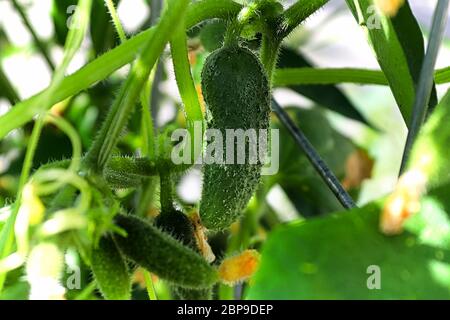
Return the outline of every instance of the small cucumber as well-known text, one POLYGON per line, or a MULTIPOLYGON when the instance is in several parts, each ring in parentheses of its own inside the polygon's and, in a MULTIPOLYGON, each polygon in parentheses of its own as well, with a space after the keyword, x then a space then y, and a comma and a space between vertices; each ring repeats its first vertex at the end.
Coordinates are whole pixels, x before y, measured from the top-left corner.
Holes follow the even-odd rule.
POLYGON ((126 262, 116 245, 113 239, 109 234, 100 239, 98 247, 92 250, 91 267, 100 290, 104 297, 109 300, 129 300, 131 296, 131 284, 129 272, 126 262))
POLYGON ((155 274, 161 278, 173 284, 189 288, 206 288, 210 287, 217 282, 218 278, 217 270, 207 263, 205 259, 198 254, 158 228, 137 217, 133 216, 118 215, 116 218, 116 224, 127 232, 127 237, 115 235, 116 242, 122 252, 131 260, 155 274))
MULTIPOLYGON (((167 212, 162 212, 155 220, 155 225, 165 232, 170 234, 173 237, 179 240, 186 246, 191 248, 195 251, 200 253, 195 236, 195 229, 193 223, 189 217, 180 211, 174 209, 167 212)), ((212 288, 194 289, 185 288, 175 285, 171 285, 170 288, 171 293, 174 298, 180 300, 207 300, 211 299, 212 293, 212 288)))
MULTIPOLYGON (((226 160, 227 150, 227 129, 241 130, 255 129, 259 141, 259 130, 269 128, 270 105, 270 89, 268 79, 264 69, 258 58, 248 49, 233 44, 222 48, 209 55, 202 70, 202 91, 207 107, 208 117, 208 129, 219 129, 223 137, 223 150, 224 160, 226 160)), ((240 216, 259 184, 262 164, 259 158, 255 164, 249 161, 250 145, 246 142, 245 151, 245 160, 243 164, 226 162, 222 164, 215 163, 203 165, 203 188, 200 206, 200 216, 205 227, 212 230, 220 230, 226 228, 240 216)), ((234 145, 234 153, 238 148, 235 138, 234 145)))
POLYGON ((163 212, 155 218, 155 225, 163 231, 169 234, 174 238, 178 240, 186 246, 192 248, 193 250, 197 250, 196 242, 194 234, 194 227, 192 223, 188 217, 183 213, 177 210, 173 209, 168 212, 163 212))

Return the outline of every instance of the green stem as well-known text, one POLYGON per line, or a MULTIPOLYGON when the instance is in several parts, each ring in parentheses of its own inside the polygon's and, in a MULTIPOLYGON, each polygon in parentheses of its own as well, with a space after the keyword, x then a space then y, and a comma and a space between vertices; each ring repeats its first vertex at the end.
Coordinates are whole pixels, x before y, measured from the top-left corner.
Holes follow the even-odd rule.
MULTIPOLYGON (((136 53, 142 50, 144 44, 155 35, 156 27, 152 27, 127 41, 123 44, 106 53, 85 66, 73 74, 65 78, 58 86, 54 93, 49 98, 49 104, 53 105, 69 97, 74 95, 109 76, 114 71, 133 61, 136 57, 136 53)), ((242 6, 231 0, 204 0, 190 4, 186 13, 186 28, 188 29, 204 20, 214 18, 219 18, 228 19, 237 15, 242 6)), ((43 111, 44 107, 37 103, 47 89, 30 98, 17 104, 6 114, 0 117, 0 139, 12 130, 21 126, 28 122, 37 114, 43 111)))
POLYGON ((243 26, 237 19, 233 19, 229 24, 226 31, 224 38, 224 46, 231 46, 237 44, 239 39, 240 34, 242 31, 243 26))
POLYGON ((174 208, 173 205, 173 187, 170 173, 168 172, 160 172, 160 194, 161 214, 172 212, 174 208))
MULTIPOLYGON (((71 29, 68 35, 66 42, 63 60, 60 67, 58 67, 54 75, 51 83, 48 89, 36 99, 35 103, 40 106, 44 106, 44 110, 48 110, 52 105, 51 98, 64 77, 64 74, 70 62, 81 44, 88 26, 92 0, 80 0, 77 17, 76 15, 78 28, 71 29)), ((29 144, 27 150, 22 170, 13 214, 9 218, 5 227, 1 230, 0 239, 0 260, 9 255, 12 249, 14 239, 13 230, 16 219, 20 206, 21 198, 24 186, 28 180, 31 169, 34 156, 42 129, 44 125, 44 116, 38 111, 38 118, 32 132, 29 144)), ((0 275, 0 292, 2 290, 6 276, 6 272, 0 275)))
POLYGON ((121 89, 97 137, 87 155, 85 164, 87 170, 93 173, 101 173, 106 165, 119 138, 134 108, 136 102, 147 80, 154 65, 169 39, 173 31, 173 27, 183 16, 188 4, 189 0, 183 0, 179 1, 171 0, 168 8, 163 15, 152 36, 147 42, 137 60, 133 66, 127 79, 121 89))
POLYGON ((12 0, 12 3, 14 7, 21 17, 22 20, 28 30, 32 36, 33 40, 36 45, 52 71, 56 70, 55 69, 55 66, 51 59, 46 47, 39 38, 29 20, 26 14, 21 6, 17 1, 18 0, 12 0))
POLYGON ((149 300, 158 300, 157 297, 152 278, 151 273, 144 269, 142 269, 143 272, 146 285, 149 298, 149 300))
MULTIPOLYGON (((16 200, 12 214, 8 218, 7 222, 1 231, 0 238, 0 260, 6 258, 12 251, 14 240, 14 226, 19 210, 21 203, 22 193, 25 185, 28 180, 31 170, 34 156, 42 129, 44 124, 43 118, 41 115, 37 120, 33 129, 30 139, 22 168, 21 174, 19 181, 18 191, 16 196, 16 200)), ((6 273, 0 273, 0 292, 2 291, 5 279, 6 279, 6 273)))
POLYGON ((280 18, 281 20, 279 23, 279 29, 276 34, 282 39, 289 35, 293 30, 312 14, 326 4, 330 0, 312 0, 306 1, 302 0, 298 0, 295 4, 288 8, 280 18))
POLYGON ((263 36, 261 51, 261 59, 262 63, 266 70, 268 78, 270 83, 272 83, 272 79, 274 71, 276 67, 277 60, 280 47, 281 41, 273 35, 268 33, 263 36))
MULTIPOLYGON (((140 96, 140 100, 142 108, 142 121, 141 126, 142 130, 143 142, 142 150, 143 156, 148 156, 151 160, 155 160, 155 149, 154 138, 153 121, 152 116, 150 112, 150 104, 152 84, 153 72, 150 76, 143 89, 140 96)), ((113 0, 105 0, 108 10, 112 18, 115 29, 120 39, 121 43, 124 43, 127 39, 121 22, 119 18, 113 0)))
POLYGON ((111 0, 105 0, 106 5, 110 14, 115 28, 120 40, 122 43, 126 41, 127 40, 123 27, 121 23, 118 15, 113 1, 111 0))
POLYGON ((204 121, 200 103, 192 76, 188 57, 187 40, 185 29, 180 27, 176 29, 171 41, 171 51, 174 68, 178 89, 183 102, 187 128, 190 136, 191 163, 193 163, 201 153, 203 148, 202 147, 204 129, 204 121), (195 132, 195 123, 200 124, 201 129, 200 136, 195 132))
POLYGON ((349 68, 339 68, 333 69, 325 68, 321 69, 315 68, 285 68, 281 69, 277 69, 273 78, 273 85, 276 87, 298 85, 306 84, 309 85, 313 84, 318 85, 348 83, 367 84, 384 85, 388 85, 388 82, 383 72, 375 70, 369 70, 349 68))
POLYGON ((97 287, 96 281, 93 281, 85 287, 75 298, 74 300, 84 300, 88 299, 95 290, 97 287))
POLYGON ((143 141, 142 152, 143 156, 147 156, 151 160, 156 160, 155 134, 154 129, 154 125, 153 118, 151 112, 151 96, 154 78, 155 72, 155 67, 152 72, 141 93, 140 102, 141 100, 142 112, 141 133, 143 141))

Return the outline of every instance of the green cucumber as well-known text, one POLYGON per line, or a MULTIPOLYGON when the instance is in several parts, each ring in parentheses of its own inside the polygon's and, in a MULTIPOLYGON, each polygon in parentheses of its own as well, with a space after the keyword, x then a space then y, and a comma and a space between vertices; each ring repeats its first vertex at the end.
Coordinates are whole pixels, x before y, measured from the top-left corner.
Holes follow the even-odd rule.
POLYGON ((109 234, 100 239, 98 247, 92 250, 91 267, 93 272, 98 286, 105 299, 112 300, 129 300, 131 297, 131 282, 127 263, 118 249, 113 239, 109 234))
POLYGON ((156 217, 155 221, 155 225, 163 231, 169 234, 174 238, 178 240, 186 246, 198 251, 194 234, 194 227, 192 223, 188 217, 183 213, 177 210, 173 209, 168 212, 161 212, 161 214, 156 217))
POLYGON ((197 253, 158 228, 139 218, 134 216, 117 215, 116 222, 118 226, 128 232, 126 237, 115 235, 116 242, 122 252, 131 260, 155 274, 159 277, 173 284, 188 288, 209 288, 218 281, 218 277, 217 270, 207 263, 205 259, 197 253))
MULTIPOLYGON (((230 45, 213 52, 207 59, 202 71, 202 91, 207 106, 208 118, 207 129, 218 129, 223 135, 223 156, 227 155, 226 129, 242 130, 255 129, 259 138, 259 129, 269 129, 270 103, 270 87, 266 73, 258 58, 248 49, 234 45, 230 45)), ((243 164, 217 163, 203 165, 203 188, 200 206, 200 216, 205 227, 211 230, 218 230, 225 229, 241 215, 259 184, 262 165, 261 161, 254 163, 249 162, 249 147, 247 144, 245 153, 246 157, 243 164)), ((237 150, 235 139, 235 150, 237 150)))
MULTIPOLYGON (((162 212, 155 220, 155 225, 165 232, 168 233, 181 242, 186 246, 191 248, 195 251, 200 253, 197 244, 194 233, 195 232, 193 224, 187 215, 177 210, 173 209, 168 212, 162 212)), ((173 297, 178 300, 207 300, 211 299, 212 293, 212 287, 208 288, 196 289, 185 288, 175 285, 171 285, 170 290, 173 297)))

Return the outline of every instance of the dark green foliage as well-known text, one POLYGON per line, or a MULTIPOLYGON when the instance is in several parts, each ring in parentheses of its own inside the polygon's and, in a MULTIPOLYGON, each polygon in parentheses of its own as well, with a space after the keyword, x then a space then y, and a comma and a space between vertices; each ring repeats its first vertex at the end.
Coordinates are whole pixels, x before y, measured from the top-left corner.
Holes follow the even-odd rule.
MULTIPOLYGON (((296 85, 288 87, 297 93, 306 97, 316 102, 322 106, 349 118, 365 123, 366 121, 359 111, 356 108, 353 104, 338 87, 331 85, 296 85)), ((285 47, 281 47, 277 67, 280 68, 295 68, 312 67, 312 64, 300 53, 292 49, 285 47)))
POLYGON ((91 266, 98 286, 103 296, 109 300, 128 300, 131 296, 131 283, 127 264, 122 255, 119 251, 113 239, 109 234, 100 239, 98 247, 92 250, 91 266))
MULTIPOLYGON (((254 128, 259 136, 259 129, 267 129, 269 125, 270 103, 270 92, 268 80, 263 67, 256 56, 248 49, 235 46, 220 48, 210 55, 205 62, 202 74, 202 88, 208 111, 208 129, 219 129, 225 140, 226 134, 226 129, 241 129, 245 131, 254 128)), ((203 170, 203 188, 200 212, 203 224, 209 229, 218 230, 226 228, 239 217, 259 184, 262 165, 259 160, 256 164, 249 164, 249 145, 245 142, 245 164, 237 164, 236 158, 237 144, 235 138, 234 145, 234 164, 205 164, 203 170)), ((223 149, 224 158, 226 161, 227 148, 224 142, 223 149)))
POLYGON ((185 214, 175 209, 168 212, 162 212, 155 220, 155 225, 165 232, 171 235, 175 238, 181 241, 184 245, 196 250, 196 244, 194 234, 194 228, 191 221, 185 214))
POLYGON ((213 20, 208 23, 201 29, 200 36, 201 41, 203 45, 206 50, 211 52, 218 49, 223 45, 224 37, 226 29, 226 25, 224 21, 218 20, 213 20))
POLYGON ((119 235, 115 236, 116 242, 123 253, 130 259, 165 280, 177 285, 189 288, 208 288, 218 281, 217 271, 211 266, 198 254, 156 227, 137 217, 131 216, 119 215, 115 218, 118 226, 126 231, 128 236, 124 237, 119 235))

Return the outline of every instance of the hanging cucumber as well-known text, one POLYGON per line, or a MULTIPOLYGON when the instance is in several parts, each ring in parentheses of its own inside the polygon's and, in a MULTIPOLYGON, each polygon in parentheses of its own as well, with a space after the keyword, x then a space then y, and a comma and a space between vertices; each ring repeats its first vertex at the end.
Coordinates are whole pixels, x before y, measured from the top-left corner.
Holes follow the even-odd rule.
MULTIPOLYGON (((185 245, 195 251, 200 253, 195 236, 195 229, 193 223, 189 217, 180 211, 174 209, 167 212, 163 211, 155 220, 155 225, 165 232, 168 233, 185 245)), ((193 289, 181 287, 177 285, 171 285, 170 288, 171 293, 174 298, 180 300, 207 300, 211 298, 212 294, 212 288, 193 289)))
MULTIPOLYGON (((214 52, 207 58, 202 73, 202 91, 207 106, 208 118, 208 130, 217 128, 221 133, 224 141, 222 150, 216 150, 215 157, 223 152, 224 164, 217 163, 205 164, 203 168, 203 188, 200 206, 200 214, 205 227, 212 230, 220 230, 226 228, 240 216, 256 189, 260 181, 262 162, 259 156, 256 162, 250 160, 250 155, 254 156, 255 144, 259 144, 260 129, 268 130, 269 126, 270 104, 270 86, 264 69, 258 58, 248 49, 233 44, 224 47, 214 52), (240 155, 236 152, 243 144, 241 139, 240 146, 236 138, 232 143, 227 143, 229 131, 228 129, 237 130, 241 129, 245 132, 250 129, 254 130, 257 136, 257 140, 248 142, 244 138, 245 156, 245 161, 240 163, 236 160, 240 155)), ((207 151, 208 158, 208 148, 215 142, 208 142, 207 151)))
POLYGON ((133 216, 117 215, 116 222, 118 226, 128 232, 126 237, 115 235, 116 242, 122 252, 131 260, 155 274, 161 278, 171 283, 188 288, 207 288, 216 283, 218 279, 217 270, 208 264, 206 260, 198 254, 158 228, 137 217, 133 216))

